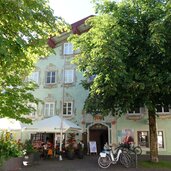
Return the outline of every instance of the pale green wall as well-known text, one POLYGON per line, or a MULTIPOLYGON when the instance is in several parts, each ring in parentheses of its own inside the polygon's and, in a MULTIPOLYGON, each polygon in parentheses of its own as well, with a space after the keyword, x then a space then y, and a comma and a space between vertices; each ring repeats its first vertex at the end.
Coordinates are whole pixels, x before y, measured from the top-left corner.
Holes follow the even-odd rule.
MULTIPOLYGON (((116 127, 115 127, 117 130, 132 129, 134 130, 134 137, 136 145, 137 145, 137 131, 149 131, 148 120, 147 114, 144 114, 144 117, 142 119, 138 120, 128 120, 125 115, 118 119, 117 122, 116 127)), ((159 118, 157 120, 157 130, 159 131, 163 131, 164 144, 164 148, 158 148, 159 154, 167 154, 171 155, 171 147, 170 143, 171 137, 171 119, 166 119, 168 118, 163 119, 159 118)), ((143 153, 146 153, 146 151, 149 151, 149 148, 142 147, 143 153)), ((171 115, 170 113, 169 115, 171 115)))
MULTIPOLYGON (((35 96, 42 100, 43 100, 49 95, 47 94, 51 94, 54 96, 56 104, 56 110, 55 114, 58 115, 60 114, 60 110, 61 108, 60 103, 62 99, 62 72, 64 64, 64 58, 62 55, 62 42, 55 50, 56 54, 51 55, 47 58, 41 60, 36 64, 37 68, 40 72, 40 82, 39 87, 34 93, 35 96), (45 76, 46 67, 50 64, 56 65, 56 66, 58 73, 58 82, 56 87, 54 88, 44 88, 45 76)), ((87 92, 80 84, 83 78, 82 74, 77 72, 76 75, 76 81, 74 85, 65 89, 65 93, 69 93, 72 97, 74 100, 74 106, 75 112, 73 117, 68 119, 70 119, 85 129, 83 131, 89 131, 85 126, 86 124, 82 125, 83 116, 82 113, 84 102, 88 94, 88 90, 87 92)), ((117 132, 118 130, 129 129, 129 128, 134 130, 134 136, 136 144, 137 142, 137 131, 148 131, 147 112, 145 111, 144 110, 142 119, 138 120, 128 120, 125 115, 118 119, 115 125, 113 127, 112 125, 111 134, 111 140, 117 143, 117 132)), ((171 154, 171 147, 170 143, 171 137, 171 119, 158 119, 157 127, 159 131, 163 131, 164 135, 164 149, 159 149, 159 154, 171 154)), ((43 116, 44 111, 43 110, 43 105, 39 104, 38 109, 38 115, 37 119, 41 119, 43 116)), ((91 118, 86 121, 92 123, 94 122, 93 117, 89 117, 91 118)), ((73 58, 71 57, 67 57, 66 63, 68 67, 69 59, 73 58)), ((149 151, 149 148, 143 148, 143 153, 146 153, 146 151, 149 151)), ((108 123, 113 121, 109 120, 108 123)))
MULTIPOLYGON (((47 94, 51 94, 54 96, 56 104, 56 108, 55 113, 56 115, 60 115, 61 109, 61 102, 63 97, 62 88, 62 75, 64 64, 64 58, 62 55, 62 44, 55 49, 55 54, 53 54, 47 58, 43 59, 40 60, 36 65, 37 70, 40 71, 39 84, 39 88, 34 91, 33 94, 38 98, 42 100, 43 100, 49 95, 47 94), (49 64, 52 64, 56 66, 57 72, 57 85, 53 88, 48 88, 44 87, 45 83, 45 73, 49 64)), ((82 119, 82 111, 84 103, 85 100, 88 94, 89 93, 85 90, 84 90, 80 83, 83 78, 82 74, 78 72, 76 72, 76 80, 74 84, 74 86, 65 87, 64 89, 64 93, 67 94, 71 95, 74 101, 74 114, 72 118, 68 118, 74 121, 81 126, 80 124, 82 119)), ((39 104, 38 109, 38 119, 42 118, 44 113, 42 104, 39 104)), ((66 58, 66 69, 69 65, 69 61, 74 57, 68 56, 66 58)), ((70 63, 71 67, 76 69, 74 65, 70 63)))

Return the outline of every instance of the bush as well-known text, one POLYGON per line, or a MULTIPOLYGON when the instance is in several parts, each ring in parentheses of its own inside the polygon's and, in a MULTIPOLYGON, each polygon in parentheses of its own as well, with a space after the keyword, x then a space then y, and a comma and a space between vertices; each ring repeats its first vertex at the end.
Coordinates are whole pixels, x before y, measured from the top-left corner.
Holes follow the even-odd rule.
POLYGON ((24 155, 24 153, 22 145, 18 143, 18 142, 10 138, 10 136, 6 136, 6 134, 1 134, 0 139, 0 159, 1 165, 3 161, 9 159, 7 158, 16 157, 20 157, 24 155))
POLYGON ((24 147, 24 148, 26 155, 32 154, 32 153, 36 152, 36 151, 33 146, 31 142, 31 140, 26 140, 23 147, 24 147))

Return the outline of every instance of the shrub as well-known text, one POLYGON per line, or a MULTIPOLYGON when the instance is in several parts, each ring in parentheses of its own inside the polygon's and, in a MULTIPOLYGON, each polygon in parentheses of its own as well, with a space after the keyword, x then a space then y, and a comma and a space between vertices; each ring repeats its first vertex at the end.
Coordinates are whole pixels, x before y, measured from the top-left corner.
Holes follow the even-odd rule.
POLYGON ((12 139, 8 136, 5 135, 7 134, 1 134, 0 139, 0 159, 1 165, 3 161, 9 159, 7 158, 15 157, 19 157, 23 156, 24 152, 22 145, 20 144, 16 141, 12 139))

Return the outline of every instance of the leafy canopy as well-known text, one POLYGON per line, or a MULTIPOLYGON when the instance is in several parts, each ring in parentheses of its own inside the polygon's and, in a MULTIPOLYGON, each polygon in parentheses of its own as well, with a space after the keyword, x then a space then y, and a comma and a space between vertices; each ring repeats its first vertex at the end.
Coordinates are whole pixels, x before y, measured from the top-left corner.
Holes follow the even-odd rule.
POLYGON ((35 63, 40 57, 45 57, 49 55, 52 51, 47 45, 47 41, 50 36, 58 35, 62 31, 66 31, 68 28, 67 24, 59 18, 53 16, 53 12, 49 6, 47 0, 0 0, 0 19, 1 17, 0 26, 0 117, 8 117, 17 119, 26 122, 28 121, 23 116, 30 113, 34 109, 29 107, 28 104, 30 102, 38 102, 31 93, 35 88, 35 86, 33 83, 24 81, 31 71, 33 71, 35 63))
POLYGON ((83 72, 85 77, 88 78, 93 75, 97 76, 90 82, 84 81, 84 86, 90 90, 90 94, 85 104, 86 110, 95 113, 99 111, 103 112, 107 114, 112 111, 113 114, 120 114, 129 110, 135 107, 146 105, 148 109, 153 110, 157 104, 171 104, 171 31, 171 1, 167 0, 148 0, 144 1, 140 0, 125 0, 119 3, 108 0, 99 1, 95 1, 96 7, 97 15, 86 22, 92 27, 89 31, 81 35, 72 35, 69 40, 73 42, 75 49, 80 48, 81 53, 74 58, 74 63, 78 65, 78 69, 83 72))

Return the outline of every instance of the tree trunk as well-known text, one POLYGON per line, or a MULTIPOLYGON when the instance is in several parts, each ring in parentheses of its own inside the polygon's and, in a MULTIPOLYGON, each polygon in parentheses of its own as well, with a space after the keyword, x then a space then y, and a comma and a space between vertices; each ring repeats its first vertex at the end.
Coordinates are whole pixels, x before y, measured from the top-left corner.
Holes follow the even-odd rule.
POLYGON ((156 120, 156 118, 155 111, 149 111, 148 115, 149 117, 149 124, 150 140, 150 160, 153 162, 159 162, 158 155, 158 150, 157 135, 156 120))

